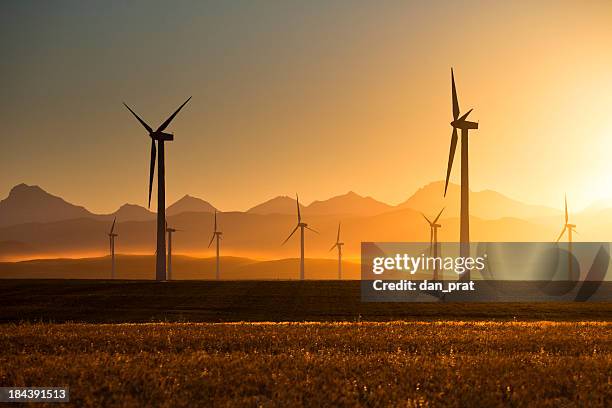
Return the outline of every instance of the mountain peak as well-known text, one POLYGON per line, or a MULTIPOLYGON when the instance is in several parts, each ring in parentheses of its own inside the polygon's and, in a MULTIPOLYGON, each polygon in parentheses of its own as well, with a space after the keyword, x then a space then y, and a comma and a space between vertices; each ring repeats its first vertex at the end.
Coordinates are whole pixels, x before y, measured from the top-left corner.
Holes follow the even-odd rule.
POLYGON ((24 183, 21 183, 16 185, 11 189, 9 193, 9 197, 18 195, 27 194, 34 194, 39 193, 37 194, 43 193, 41 194, 50 195, 37 185, 28 185, 24 183))
MULTIPOLYGON (((296 211, 296 199, 285 195, 281 195, 273 198, 250 209, 246 212, 263 215, 278 214, 294 214, 296 211)), ((300 208, 304 208, 303 204, 300 202, 300 208)))
POLYGON ((308 206, 309 213, 315 215, 339 215, 362 216, 376 215, 390 210, 391 206, 376 200, 370 197, 364 197, 352 191, 350 191, 345 194, 337 196, 321 201, 315 201, 308 206))
POLYGON ((176 215, 180 213, 187 212, 205 212, 214 213, 216 210, 216 208, 206 201, 196 197, 191 196, 186 194, 172 205, 168 207, 166 211, 167 215, 176 215))
POLYGON ((83 207, 71 204, 62 199, 47 192, 37 185, 32 186, 22 183, 13 187, 10 191, 8 197, 0 202, 0 225, 11 225, 29 222, 50 222, 92 216, 92 214, 83 207))

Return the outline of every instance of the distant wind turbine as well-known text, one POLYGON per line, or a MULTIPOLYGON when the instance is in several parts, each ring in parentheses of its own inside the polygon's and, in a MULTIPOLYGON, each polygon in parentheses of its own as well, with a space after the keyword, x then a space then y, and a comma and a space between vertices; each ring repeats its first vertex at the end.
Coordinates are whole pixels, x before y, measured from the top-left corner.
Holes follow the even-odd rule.
POLYGON ((337 239, 335 243, 330 249, 331 252, 334 248, 338 248, 338 280, 342 280, 342 247, 344 243, 340 241, 340 229, 341 225, 340 222, 338 226, 337 239))
POLYGON ((181 230, 176 229, 168 227, 166 222, 165 227, 166 225, 166 231, 168 235, 168 239, 167 268, 167 281, 172 280, 172 235, 174 232, 181 231, 181 230))
POLYGON ((156 153, 158 158, 158 179, 157 183, 158 191, 157 197, 158 201, 157 208, 157 236, 156 259, 156 280, 161 281, 166 279, 165 217, 165 155, 164 142, 174 140, 174 135, 169 133, 164 133, 164 131, 174 118, 191 98, 190 96, 173 114, 154 131, 151 127, 132 110, 128 105, 124 103, 126 107, 135 117, 147 131, 151 140, 148 207, 150 208, 153 178, 155 169, 156 153), (158 148, 156 150, 156 141, 158 148))
POLYGON ((568 258, 569 278, 573 277, 572 268, 573 270, 572 253, 572 237, 573 233, 577 233, 576 229, 576 225, 569 223, 569 217, 567 203, 567 198, 565 195, 565 222, 562 230, 559 236, 556 241, 558 243, 567 230, 568 240, 568 258))
POLYGON ((217 211, 215 211, 214 218, 214 231, 208 246, 210 248, 212 243, 216 238, 216 280, 220 280, 220 241, 222 238, 222 232, 218 230, 217 221, 217 211))
POLYGON ((111 267, 111 279, 115 279, 115 238, 119 235, 115 233, 114 232, 116 222, 116 218, 114 218, 110 232, 108 233, 110 244, 111 267))
MULTIPOLYGON (((444 207, 438 214, 433 221, 429 220, 422 212, 422 215, 428 223, 430 227, 430 256, 433 256, 433 258, 438 258, 438 248, 439 244, 438 243, 437 232, 438 228, 441 228, 441 224, 438 224, 438 221, 441 215, 444 210, 444 207)), ((435 267, 433 276, 433 280, 439 280, 438 272, 437 263, 434 262, 435 267)))
POLYGON ((301 219, 300 209, 299 198, 296 193, 297 213, 297 224, 291 233, 283 243, 282 246, 286 243, 297 230, 299 227, 300 231, 301 243, 300 250, 301 248, 300 257, 300 280, 304 280, 304 230, 307 229, 316 233, 318 233, 317 231, 309 227, 308 228, 308 224, 302 222, 301 219))
MULTIPOLYGON (((478 129, 478 123, 465 120, 472 111, 471 109, 460 118, 460 111, 455 83, 453 71, 451 67, 452 95, 452 99, 453 121, 450 123, 453 129, 452 133, 445 185, 444 197, 446 195, 447 189, 458 139, 457 129, 461 129, 461 199, 460 222, 460 256, 464 258, 469 257, 470 252, 469 223, 469 190, 468 155, 468 133, 470 129, 478 129)), ((461 275, 461 280, 470 280, 470 271, 468 270, 461 275)))

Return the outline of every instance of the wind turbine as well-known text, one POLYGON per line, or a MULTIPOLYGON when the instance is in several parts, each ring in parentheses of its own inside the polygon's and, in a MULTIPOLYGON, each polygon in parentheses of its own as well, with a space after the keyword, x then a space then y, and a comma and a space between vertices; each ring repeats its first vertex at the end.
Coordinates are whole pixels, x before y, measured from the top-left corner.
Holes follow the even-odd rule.
POLYGON ((181 230, 176 229, 168 227, 166 222, 165 226, 167 227, 165 229, 168 235, 168 241, 167 274, 167 280, 172 280, 172 235, 174 232, 181 231, 181 230))
MULTIPOLYGON (((431 256, 433 251, 433 258, 438 258, 438 248, 437 229, 442 227, 437 223, 441 215, 444 210, 444 207, 438 214, 433 221, 429 220, 422 212, 421 214, 429 224, 430 228, 430 254, 431 256)), ((434 262, 435 267, 434 271, 433 280, 439 280, 438 273, 437 262, 434 262)))
POLYGON ((337 247, 338 251, 338 280, 342 280, 342 247, 344 243, 340 241, 340 227, 341 225, 339 221, 336 243, 330 248, 330 251, 337 247))
POLYGON ((115 279, 115 238, 119 235, 115 233, 114 234, 114 230, 116 222, 116 216, 113 221, 112 226, 109 233, 108 233, 110 244, 111 266, 111 279, 115 279))
MULTIPOLYGON (((472 109, 460 117, 460 111, 454 78, 453 70, 451 67, 452 95, 452 99, 453 121, 450 123, 453 129, 452 133, 445 185, 444 197, 446 194, 449 180, 458 139, 457 129, 461 129, 461 198, 460 221, 460 256, 464 258, 469 257, 470 248, 469 231, 469 186, 468 163, 468 133, 470 129, 478 129, 478 123, 466 120, 472 109)), ((470 280, 470 271, 468 270, 461 276, 460 280, 470 280)))
POLYGON ((297 230, 299 227, 300 231, 301 241, 300 266, 300 280, 304 280, 304 230, 307 229, 316 233, 318 233, 317 231, 309 227, 307 223, 303 223, 301 220, 300 207, 299 202, 299 198, 296 193, 297 213, 297 224, 291 233, 283 243, 282 246, 286 243, 297 230))
POLYGON ((569 217, 567 203, 567 198, 565 195, 565 222, 562 230, 559 236, 555 242, 559 242, 565 232, 567 231, 568 239, 568 260, 569 276, 571 280, 573 276, 572 269, 573 265, 572 258, 572 234, 577 233, 576 229, 576 225, 569 223, 569 217))
POLYGON ((157 232, 156 267, 156 281, 162 281, 166 279, 165 217, 165 161, 164 146, 165 142, 174 140, 174 135, 164 131, 174 118, 191 98, 190 96, 173 114, 154 131, 151 127, 132 110, 128 105, 124 103, 126 107, 135 117, 147 131, 151 140, 150 162, 148 207, 150 207, 153 180, 155 168, 156 154, 158 162, 158 179, 157 183, 158 191, 157 197, 158 201, 157 208, 157 232), (158 147, 156 150, 156 142, 158 147))
POLYGON ((214 220, 214 231, 208 246, 210 248, 213 241, 216 237, 216 280, 220 280, 220 240, 223 233, 220 231, 218 231, 217 222, 217 212, 215 209, 214 220))

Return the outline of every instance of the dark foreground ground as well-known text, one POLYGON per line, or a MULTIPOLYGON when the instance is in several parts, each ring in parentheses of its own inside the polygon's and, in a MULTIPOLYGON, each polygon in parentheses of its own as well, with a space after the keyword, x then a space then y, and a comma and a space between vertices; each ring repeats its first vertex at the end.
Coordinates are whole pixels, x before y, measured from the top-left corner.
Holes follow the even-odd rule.
POLYGON ((603 322, 474 322, 441 321, 435 322, 343 323, 232 323, 80 324, 0 324, 0 384, 16 386, 65 386, 70 388, 71 407, 155 407, 246 406, 317 407, 340 406, 465 407, 530 406, 567 407, 609 407, 612 400, 612 324, 603 322))
POLYGON ((0 280, 0 322, 80 322, 103 323, 138 322, 224 322, 247 321, 344 321, 348 322, 410 320, 428 321, 435 320, 545 320, 568 321, 612 321, 612 302, 472 303, 365 303, 361 301, 359 281, 180 281, 159 283, 151 281, 38 280, 0 280))

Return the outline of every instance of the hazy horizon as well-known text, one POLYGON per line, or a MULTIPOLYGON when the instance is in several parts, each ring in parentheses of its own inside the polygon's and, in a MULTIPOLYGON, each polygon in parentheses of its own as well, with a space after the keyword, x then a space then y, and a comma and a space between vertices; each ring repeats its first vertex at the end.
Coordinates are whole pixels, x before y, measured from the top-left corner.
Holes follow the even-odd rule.
MULTIPOLYGON (((5 51, 2 67, 5 94, 0 109, 5 136, 0 158, 5 170, 0 175, 0 192, 20 183, 34 184, 96 213, 108 213, 126 202, 147 206, 149 138, 121 103, 125 101, 153 126, 161 123, 188 95, 194 97, 168 129, 176 138, 167 147, 167 203, 172 203, 187 193, 226 210, 244 210, 278 195, 299 195, 305 204, 352 191, 394 205, 406 199, 421 186, 445 176, 451 128, 450 67, 454 66, 461 110, 475 109, 470 118, 480 122, 480 129, 470 134, 470 187, 474 190, 490 189, 525 203, 562 208, 564 192, 575 211, 612 196, 612 124, 609 119, 612 104, 611 49, 612 2, 463 3, 361 2, 352 1, 276 3, 265 1, 211 2, 110 2, 87 4, 72 0, 47 3, 25 1, 0 4, 0 42, 5 51)), ((459 166, 454 168, 450 181, 459 181, 459 166)))

